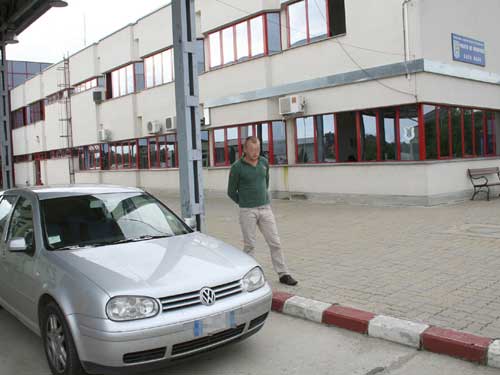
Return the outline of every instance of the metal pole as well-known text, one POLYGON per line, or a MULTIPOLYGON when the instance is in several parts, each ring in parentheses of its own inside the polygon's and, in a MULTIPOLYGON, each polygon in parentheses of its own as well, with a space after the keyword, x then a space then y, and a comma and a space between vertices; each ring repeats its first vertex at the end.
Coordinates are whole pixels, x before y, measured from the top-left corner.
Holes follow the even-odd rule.
POLYGON ((1 52, 0 61, 0 123, 2 127, 0 131, 1 158, 2 176, 2 181, 3 189, 8 189, 13 187, 13 172, 12 149, 11 131, 10 116, 9 95, 7 79, 7 65, 5 44, 2 37, 0 40, 0 54, 1 52))
POLYGON ((198 230, 205 232, 205 216, 203 182, 202 156, 199 107, 199 91, 197 69, 195 16, 194 0, 172 0, 172 20, 174 48, 175 82, 177 129, 177 138, 179 150, 179 169, 182 216, 186 219, 195 216, 198 230))

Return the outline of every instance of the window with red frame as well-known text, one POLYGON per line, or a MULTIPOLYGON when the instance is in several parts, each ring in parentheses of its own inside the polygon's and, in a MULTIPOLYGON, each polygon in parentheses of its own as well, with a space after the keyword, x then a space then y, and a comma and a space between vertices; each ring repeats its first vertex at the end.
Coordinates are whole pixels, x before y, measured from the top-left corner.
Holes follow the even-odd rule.
POLYGON ((101 169, 101 145, 97 144, 97 145, 84 146, 79 148, 79 166, 80 170, 94 170, 101 169))
POLYGON ((26 110, 26 125, 33 124, 39 121, 41 121, 45 120, 44 101, 42 100, 43 101, 38 101, 29 105, 26 110))
POLYGON ((13 129, 18 128, 25 126, 25 112, 26 108, 21 108, 12 112, 11 115, 12 127, 13 129))
POLYGON ((93 78, 93 79, 88 80, 79 84, 74 86, 74 93, 76 94, 85 91, 89 90, 98 86, 98 80, 97 78, 93 78))
POLYGON ((59 150, 54 150, 50 151, 50 159, 57 159, 69 157, 71 156, 71 149, 57 149, 59 150))
POLYGON ((146 88, 149 88, 174 81, 173 49, 171 48, 164 51, 148 57, 144 58, 145 82, 146 88))
POLYGON ((335 121, 333 113, 332 114, 321 115, 305 117, 296 119, 296 127, 295 131, 296 137, 296 157, 297 163, 312 163, 335 162, 335 121))
POLYGON ((270 164, 287 164, 286 137, 285 124, 281 121, 275 121, 273 122, 267 122, 256 124, 214 129, 213 133, 214 141, 214 153, 216 166, 230 165, 243 156, 244 147, 244 143, 247 137, 251 136, 255 136, 259 139, 261 146, 261 155, 269 160, 270 164))
POLYGON ((165 135, 153 137, 148 138, 149 162, 149 168, 174 168, 178 167, 178 156, 176 136, 175 134, 168 134, 170 135, 165 135))
POLYGON ((265 13, 240 22, 209 34, 207 39, 209 54, 209 67, 214 68, 247 60, 253 58, 275 53, 281 51, 280 22, 279 13, 265 13))
POLYGON ((45 106, 57 103, 58 101, 62 99, 64 94, 63 91, 59 91, 59 92, 53 94, 46 97, 45 100, 45 106))
POLYGON ((343 34, 346 32, 345 9, 344 0, 301 0, 287 5, 287 14, 288 46, 291 47, 305 44, 331 36, 343 34))
POLYGON ((132 140, 128 141, 123 141, 105 145, 102 150, 103 154, 103 158, 108 158, 105 164, 106 168, 113 169, 132 169, 137 167, 137 140, 132 140))
POLYGON ((134 64, 129 64, 129 65, 108 73, 108 84, 110 84, 111 90, 108 89, 108 98, 114 98, 122 96, 133 93, 135 90, 134 67, 134 64))

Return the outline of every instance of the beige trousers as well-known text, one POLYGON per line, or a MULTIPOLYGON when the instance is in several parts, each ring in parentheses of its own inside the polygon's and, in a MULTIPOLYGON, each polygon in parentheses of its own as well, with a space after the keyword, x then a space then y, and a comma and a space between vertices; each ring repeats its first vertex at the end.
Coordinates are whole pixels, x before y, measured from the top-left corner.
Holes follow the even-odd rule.
POLYGON ((254 257, 255 253, 256 233, 256 227, 258 226, 260 231, 263 235, 270 249, 271 256, 273 267, 279 276, 290 273, 286 265, 274 216, 270 205, 266 205, 261 207, 251 208, 240 208, 239 220, 243 236, 244 247, 244 251, 248 254, 254 257))

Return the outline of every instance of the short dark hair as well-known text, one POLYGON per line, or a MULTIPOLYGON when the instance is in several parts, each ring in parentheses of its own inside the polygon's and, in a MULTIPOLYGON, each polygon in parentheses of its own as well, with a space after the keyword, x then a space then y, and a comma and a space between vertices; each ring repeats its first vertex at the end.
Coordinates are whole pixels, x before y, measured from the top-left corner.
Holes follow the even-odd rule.
POLYGON ((255 136, 250 136, 246 138, 244 142, 244 147, 246 147, 248 143, 260 144, 260 140, 255 136))

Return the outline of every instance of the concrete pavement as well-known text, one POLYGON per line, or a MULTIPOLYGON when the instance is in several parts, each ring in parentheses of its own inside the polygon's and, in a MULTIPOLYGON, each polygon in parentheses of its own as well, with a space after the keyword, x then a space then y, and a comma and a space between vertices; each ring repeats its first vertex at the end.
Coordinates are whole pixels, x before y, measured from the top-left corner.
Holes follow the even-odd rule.
MULTIPOLYGON (((425 352, 421 352, 377 339, 367 338, 345 330, 330 328, 299 319, 272 313, 264 328, 256 335, 245 341, 176 363, 166 369, 148 374, 153 375, 171 374, 176 375, 200 374, 207 375, 248 375, 252 374, 271 375, 281 374, 285 375, 304 374, 375 375, 425 374, 432 375, 488 375, 499 374, 496 370, 425 352)), ((0 374, 33 375, 50 375, 43 351, 41 340, 4 310, 0 310, 0 374)))
MULTIPOLYGON (((269 252, 260 234, 258 238, 257 259, 264 266, 266 273, 274 288, 301 296, 329 303, 337 303, 375 313, 468 332, 494 338, 500 337, 500 231, 500 199, 494 199, 489 202, 479 200, 451 206, 423 207, 377 207, 344 205, 310 201, 295 201, 273 200, 273 205, 287 259, 294 276, 299 280, 299 286, 291 288, 279 284, 271 266, 269 252)), ((228 198, 211 195, 207 200, 207 223, 209 233, 238 247, 242 247, 237 208, 228 198)), ((178 197, 159 195, 173 208, 179 210, 178 197)))

